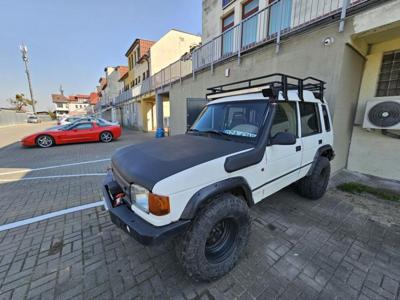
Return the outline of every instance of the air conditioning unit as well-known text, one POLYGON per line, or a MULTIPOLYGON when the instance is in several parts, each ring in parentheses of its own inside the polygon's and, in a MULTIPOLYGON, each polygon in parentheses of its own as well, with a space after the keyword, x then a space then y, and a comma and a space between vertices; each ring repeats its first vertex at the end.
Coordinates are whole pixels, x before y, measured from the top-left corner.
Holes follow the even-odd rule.
POLYGON ((363 128, 376 129, 383 129, 400 130, 400 100, 375 100, 371 101, 367 101, 366 108, 364 117, 363 128))

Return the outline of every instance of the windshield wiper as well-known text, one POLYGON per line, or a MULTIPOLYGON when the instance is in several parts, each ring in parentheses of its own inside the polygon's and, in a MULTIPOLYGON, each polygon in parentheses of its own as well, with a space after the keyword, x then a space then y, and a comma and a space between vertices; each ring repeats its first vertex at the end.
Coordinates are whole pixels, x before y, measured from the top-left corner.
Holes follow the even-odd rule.
POLYGON ((208 130, 204 131, 199 131, 202 133, 215 134, 223 137, 229 140, 233 140, 232 139, 229 134, 225 133, 221 131, 215 130, 208 130))

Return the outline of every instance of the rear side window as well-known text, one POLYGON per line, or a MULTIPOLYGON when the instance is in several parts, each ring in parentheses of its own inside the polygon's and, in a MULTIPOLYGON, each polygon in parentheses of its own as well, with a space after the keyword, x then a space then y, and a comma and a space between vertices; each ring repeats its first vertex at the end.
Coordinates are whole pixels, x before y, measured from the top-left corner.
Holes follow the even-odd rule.
POLYGON ((273 138, 277 133, 284 132, 291 133, 297 137, 297 121, 296 108, 296 104, 292 102, 286 102, 282 103, 278 103, 273 123, 271 129, 270 133, 270 137, 273 138))
POLYGON ((82 124, 77 125, 73 128, 76 129, 81 130, 85 129, 89 129, 93 127, 92 123, 84 123, 82 124))
POLYGON ((325 105, 322 105, 323 118, 324 118, 325 129, 328 133, 329 132, 331 131, 331 127, 330 122, 329 114, 325 105))
POLYGON ((312 103, 300 102, 299 105, 300 108, 301 126, 302 137, 304 137, 316 134, 321 133, 321 129, 318 111, 318 107, 316 103, 312 103))

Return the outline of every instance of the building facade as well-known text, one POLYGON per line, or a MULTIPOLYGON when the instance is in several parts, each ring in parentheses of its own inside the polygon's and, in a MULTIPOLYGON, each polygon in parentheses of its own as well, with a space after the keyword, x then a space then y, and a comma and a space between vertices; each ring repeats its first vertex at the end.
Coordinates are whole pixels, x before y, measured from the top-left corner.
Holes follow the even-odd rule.
POLYGON ((400 53, 400 4, 398 0, 377 1, 371 0, 344 1, 324 0, 281 0, 275 1, 203 0, 203 44, 192 53, 192 74, 171 85, 169 91, 171 107, 170 125, 172 134, 184 133, 188 124, 188 108, 193 100, 205 98, 207 88, 217 85, 278 72, 300 77, 314 76, 327 82, 326 98, 331 110, 335 134, 334 146, 336 155, 333 165, 334 172, 344 168, 389 179, 400 180, 400 164, 394 164, 398 159, 400 144, 398 138, 399 130, 393 130, 388 134, 383 131, 363 128, 363 120, 366 113, 366 105, 368 101, 380 99, 395 101, 400 101, 400 53))
POLYGON ((169 127, 169 94, 165 87, 175 80, 181 79, 182 73, 187 74, 191 72, 191 60, 190 63, 190 71, 187 65, 189 61, 182 58, 201 42, 201 37, 188 33, 173 29, 168 32, 156 42, 140 39, 136 39, 126 53, 126 57, 128 58, 129 74, 121 79, 124 83, 124 89, 116 99, 116 104, 121 114, 121 121, 123 125, 140 129, 146 131, 154 131, 158 127, 157 123, 160 123, 160 127, 169 127))
POLYGON ((128 70, 128 66, 119 66, 113 67, 109 66, 104 68, 105 76, 99 79, 100 89, 99 93, 100 99, 101 110, 99 113, 102 117, 109 120, 116 121, 119 119, 119 114, 115 107, 115 98, 119 95, 121 91, 124 87, 124 83, 119 80, 125 75, 128 70))
POLYGON ((73 95, 67 97, 62 94, 52 94, 52 101, 55 106, 56 117, 59 118, 66 115, 72 116, 77 115, 86 115, 87 112, 90 105, 90 95, 85 95, 81 94, 73 95))

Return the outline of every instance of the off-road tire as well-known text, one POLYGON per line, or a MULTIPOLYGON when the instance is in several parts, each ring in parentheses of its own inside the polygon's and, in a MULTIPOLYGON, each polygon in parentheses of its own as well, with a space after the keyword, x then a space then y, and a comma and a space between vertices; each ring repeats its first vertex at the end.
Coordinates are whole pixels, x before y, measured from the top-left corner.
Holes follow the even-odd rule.
POLYGON ((328 184, 330 176, 330 162, 328 158, 324 157, 319 157, 310 175, 307 176, 301 179, 297 182, 297 190, 300 195, 304 197, 312 200, 316 200, 320 198, 325 194, 328 184))
POLYGON ((113 134, 109 131, 103 131, 102 133, 101 131, 100 137, 100 141, 104 143, 108 143, 112 141, 114 137, 113 138, 113 134))
POLYGON ((235 266, 247 244, 251 226, 251 222, 248 207, 245 201, 231 194, 222 194, 212 199, 198 212, 189 229, 180 237, 176 241, 176 255, 179 261, 188 275, 197 281, 211 281, 219 278, 227 273, 235 266), (212 252, 216 244, 224 240, 225 230, 215 231, 222 226, 224 228, 231 228, 231 232, 227 236, 232 238, 227 240, 225 249, 218 252, 212 252), (214 242, 215 232, 217 232, 217 237, 222 231, 222 234, 214 242), (231 224, 229 226, 223 224, 231 224))
POLYGON ((36 145, 41 148, 48 148, 54 146, 55 144, 54 138, 52 136, 44 134, 45 135, 39 135, 36 139, 36 145), (46 141, 48 142, 45 142, 46 141))

